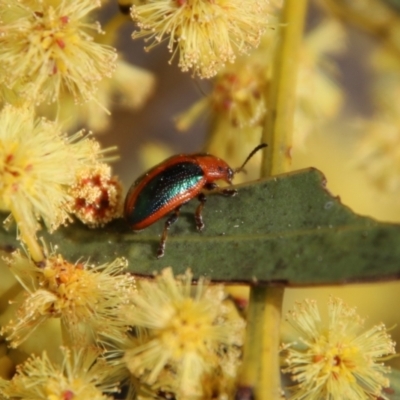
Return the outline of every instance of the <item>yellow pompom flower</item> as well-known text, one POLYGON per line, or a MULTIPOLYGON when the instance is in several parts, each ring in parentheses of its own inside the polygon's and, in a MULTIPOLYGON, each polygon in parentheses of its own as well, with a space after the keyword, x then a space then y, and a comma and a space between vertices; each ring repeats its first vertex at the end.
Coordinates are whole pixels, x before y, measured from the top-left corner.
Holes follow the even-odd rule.
POLYGON ((62 90, 69 92, 74 96, 75 101, 80 102, 86 101, 92 98, 97 89, 98 83, 105 77, 110 77, 115 67, 116 53, 113 48, 96 42, 93 37, 102 31, 98 23, 89 22, 88 14, 93 10, 101 5, 101 1, 91 0, 81 0, 77 1, 65 0, 56 1, 50 0, 0 0, 0 57, 1 73, 0 84, 17 92, 21 98, 28 99, 36 104, 43 102, 53 102, 57 100, 62 90))
MULTIPOLYGON (((132 300, 135 307, 127 317, 127 321, 138 329, 139 337, 133 340, 133 345, 125 354, 125 362, 132 375, 146 385, 154 386, 159 390, 172 391, 177 399, 202 399, 208 389, 217 386, 213 380, 218 375, 225 383, 230 379, 223 376, 225 372, 233 382, 239 362, 240 354, 235 350, 243 344, 244 322, 239 315, 234 315, 224 302, 225 294, 221 286, 209 286, 203 279, 199 279, 196 286, 192 288, 192 275, 187 271, 185 275, 174 278, 171 268, 167 268, 152 281, 141 280, 138 284, 138 292, 134 293, 132 300)), ((227 390, 229 386, 227 383, 224 388, 217 388, 217 392, 227 390)))
POLYGON ((267 28, 271 9, 269 0, 217 0, 135 0, 131 10, 131 15, 141 31, 133 33, 133 37, 148 36, 153 41, 148 50, 165 39, 168 43, 168 48, 173 54, 172 59, 179 51, 179 67, 184 71, 191 69, 202 78, 209 78, 213 76, 228 62, 233 62, 238 54, 247 53, 250 49, 258 46, 262 35, 267 28))
POLYGON ((384 192, 397 195, 400 191, 400 120, 399 115, 394 116, 388 113, 378 113, 372 121, 362 121, 360 122, 364 135, 361 139, 356 150, 355 159, 354 164, 363 169, 366 175, 376 187, 384 192))
POLYGON ((104 226, 107 222, 122 216, 122 195, 123 191, 121 183, 117 177, 111 175, 111 168, 106 164, 99 163, 93 166, 88 167, 79 172, 75 182, 68 191, 72 198, 71 207, 71 212, 84 223, 91 227, 104 226))
POLYGON ((71 196, 67 191, 68 187, 74 184, 79 171, 84 167, 96 164, 102 159, 102 152, 98 143, 92 139, 82 138, 82 131, 70 136, 61 133, 61 127, 58 123, 41 118, 35 118, 32 108, 24 107, 17 108, 7 105, 0 112, 0 209, 11 211, 14 217, 19 224, 23 223, 32 235, 38 228, 38 218, 42 218, 48 228, 53 231, 61 224, 65 223, 69 218, 71 196))
POLYGON ((58 254, 49 255, 44 263, 44 267, 38 267, 30 260, 17 251, 6 260, 9 265, 11 271, 21 283, 28 293, 16 313, 15 320, 11 320, 2 330, 1 334, 6 336, 12 347, 16 347, 26 339, 37 327, 50 318, 60 318, 63 327, 71 338, 73 343, 85 343, 85 339, 117 342, 124 340, 127 323, 124 317, 124 310, 135 288, 135 279, 125 272, 128 262, 124 259, 117 259, 113 262, 98 266, 93 266, 86 263, 79 263, 73 264, 65 260, 58 254))
POLYGON ((376 109, 372 119, 359 121, 360 130, 363 134, 360 138, 354 157, 354 165, 363 169, 366 175, 377 188, 384 192, 397 195, 400 191, 400 108, 398 100, 400 93, 400 63, 398 59, 385 50, 380 49, 373 54, 371 62, 376 74, 373 87, 373 100, 375 101, 376 109))
POLYGON ((338 298, 331 298, 328 305, 328 322, 323 324, 315 301, 309 300, 295 304, 293 311, 289 312, 288 321, 300 336, 298 341, 285 346, 287 354, 284 360, 286 367, 283 372, 291 374, 291 379, 298 383, 290 388, 293 393, 290 400, 313 400, 328 399, 332 400, 388 399, 381 390, 389 386, 389 380, 385 375, 391 370, 382 363, 385 356, 395 353, 395 344, 382 323, 363 332, 363 321, 357 314, 355 308, 351 308, 338 298))
POLYGON ((16 399, 33 399, 66 400, 70 399, 79 400, 113 400, 111 393, 118 391, 116 385, 110 382, 109 376, 113 369, 104 360, 100 359, 96 360, 98 353, 90 348, 86 350, 75 350, 62 349, 63 358, 61 364, 54 363, 45 352, 40 356, 33 356, 17 367, 16 375, 9 381, 0 378, 0 393, 7 398, 16 399), (103 393, 111 394, 109 396, 103 393))

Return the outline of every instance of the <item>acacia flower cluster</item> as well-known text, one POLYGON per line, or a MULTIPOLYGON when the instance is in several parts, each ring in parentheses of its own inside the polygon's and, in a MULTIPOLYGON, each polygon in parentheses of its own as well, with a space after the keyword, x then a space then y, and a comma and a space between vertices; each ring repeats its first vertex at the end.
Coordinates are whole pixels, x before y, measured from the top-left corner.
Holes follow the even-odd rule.
POLYGON ((379 115, 374 120, 361 122, 364 134, 364 136, 361 140, 357 149, 356 160, 357 166, 362 168, 367 176, 376 187, 385 192, 398 194, 400 190, 400 119, 398 115, 379 115))
POLYGON ((187 271, 185 275, 174 278, 171 268, 167 268, 152 281, 140 281, 137 292, 133 296, 132 301, 135 306, 127 317, 128 322, 137 328, 139 335, 132 342, 132 347, 125 352, 125 362, 132 375, 142 383, 160 391, 173 393, 176 399, 207 398, 208 391, 214 388, 216 393, 226 393, 232 390, 241 352, 236 350, 242 345, 244 322, 224 301, 225 295, 221 286, 210 286, 201 278, 196 287, 192 287, 192 275, 187 271))
POLYGON ((53 102, 58 100, 63 92, 72 93, 76 102, 83 102, 92 98, 97 89, 98 83, 105 77, 110 77, 115 67, 116 53, 112 47, 104 45, 95 41, 93 37, 101 32, 99 24, 90 22, 89 13, 101 5, 101 1, 91 0, 70 1, 64 0, 55 2, 51 0, 0 0, 0 61, 1 69, 0 84, 16 93, 18 97, 38 104, 42 102, 53 102))
POLYGON ((8 381, 0 378, 0 394, 10 399, 33 399, 66 400, 70 399, 79 400, 113 400, 111 394, 117 391, 116 385, 110 382, 109 378, 112 368, 104 360, 97 358, 99 353, 91 349, 76 349, 70 350, 62 348, 62 363, 55 363, 45 352, 40 356, 33 356, 23 363, 17 366, 17 370, 12 380, 8 381))
POLYGON ((106 164, 97 164, 91 167, 88 167, 80 171, 75 183, 69 189, 69 193, 72 197, 71 212, 84 223, 92 227, 96 227, 101 226, 121 215, 122 211, 122 185, 116 176, 111 176, 111 168, 106 164))
POLYGON ((15 320, 11 320, 2 330, 2 334, 10 341, 12 347, 16 347, 28 337, 37 327, 50 318, 59 318, 68 331, 74 343, 85 343, 85 337, 95 338, 99 343, 109 340, 116 342, 124 340, 127 323, 123 316, 125 307, 129 304, 132 293, 135 289, 135 279, 124 272, 128 263, 123 259, 118 259, 108 264, 97 266, 92 266, 87 263, 81 263, 71 264, 58 254, 49 255, 46 260, 44 268, 38 267, 18 251, 6 260, 12 272, 28 292, 16 314, 15 320))
POLYGON ((297 101, 294 119, 294 131, 293 138, 295 147, 304 147, 307 139, 315 132, 323 132, 323 127, 330 122, 335 120, 339 114, 344 102, 344 96, 343 89, 338 82, 337 78, 339 74, 333 61, 333 56, 341 55, 346 47, 346 35, 345 30, 341 23, 331 17, 323 21, 305 36, 304 45, 301 50, 299 64, 296 93, 297 101), (316 93, 318 93, 318 101, 316 101, 316 93))
POLYGON ((221 0, 208 1, 200 0, 135 0, 131 10, 131 16, 138 26, 140 31, 133 33, 133 38, 147 36, 153 41, 148 50, 165 39, 168 43, 168 49, 173 54, 172 58, 179 52, 179 66, 184 72, 193 69, 194 73, 203 78, 209 78, 213 76, 228 62, 233 62, 238 54, 247 53, 250 49, 258 46, 262 35, 267 28, 270 9, 269 0, 221 0))
POLYGON ((339 298, 331 298, 328 305, 329 319, 325 325, 322 321, 315 301, 309 300, 295 304, 293 311, 289 312, 288 320, 291 325, 300 336, 298 342, 284 346, 286 354, 284 361, 285 367, 282 371, 290 374, 293 381, 298 383, 290 388, 293 393, 291 400, 316 400, 325 399, 334 400, 387 399, 382 389, 389 387, 389 380, 385 375, 391 370, 382 363, 384 357, 395 353, 395 344, 382 323, 362 332, 364 321, 356 314, 356 309, 348 306, 339 298))
MULTIPOLYGON (((71 205, 74 201, 73 194, 68 191, 70 187, 77 184, 82 172, 90 168, 101 168, 104 152, 95 140, 83 136, 81 131, 69 136, 63 133, 59 123, 36 117, 31 107, 14 107, 7 104, 0 112, 0 208, 4 210, 10 210, 18 223, 22 223, 33 233, 39 228, 38 219, 42 218, 48 229, 53 230, 70 219, 71 205)), ((112 197, 115 211, 120 206, 115 203, 121 194, 114 193, 112 197)), ((120 193, 122 188, 116 186, 120 193)))
POLYGON ((356 166, 362 168, 366 175, 377 188, 387 193, 392 193, 397 195, 400 191, 400 108, 398 100, 400 89, 400 63, 397 57, 385 50, 380 49, 374 53, 370 62, 375 73, 377 75, 373 89, 374 99, 376 103, 376 110, 372 119, 368 120, 359 121, 359 125, 363 134, 356 149, 355 160, 356 166))

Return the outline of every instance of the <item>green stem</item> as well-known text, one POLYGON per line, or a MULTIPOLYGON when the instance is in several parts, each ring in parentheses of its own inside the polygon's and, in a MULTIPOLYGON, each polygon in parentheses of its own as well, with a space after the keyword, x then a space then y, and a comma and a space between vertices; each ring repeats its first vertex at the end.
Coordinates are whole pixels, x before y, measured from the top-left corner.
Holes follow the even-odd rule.
MULTIPOLYGON (((295 103, 296 82, 299 50, 301 43, 307 7, 307 0, 285 0, 280 22, 280 33, 273 68, 273 72, 268 95, 268 113, 264 127, 262 141, 270 145, 263 153, 261 176, 266 177, 290 171, 293 123, 295 103)), ((280 335, 279 334, 282 304, 284 291, 283 287, 255 287, 251 287, 248 320, 248 325, 242 369, 239 377, 238 398, 243 394, 249 395, 258 400, 264 400, 277 399, 281 397, 279 354, 280 335)))
POLYGON ((293 120, 295 105, 296 84, 299 50, 301 43, 307 6, 307 0, 287 0, 284 5, 279 28, 281 32, 277 45, 272 77, 268 95, 268 111, 263 132, 262 141, 269 144, 267 150, 263 152, 263 158, 261 170, 261 176, 266 177, 290 171, 291 160, 293 120))
POLYGON ((282 287, 258 287, 256 286, 251 288, 248 315, 248 323, 243 362, 243 366, 239 380, 239 391, 237 398, 246 398, 243 393, 250 394, 257 400, 262 400, 279 399, 281 391, 280 380, 279 357, 279 353, 278 349, 280 337, 280 319, 284 288, 282 287))

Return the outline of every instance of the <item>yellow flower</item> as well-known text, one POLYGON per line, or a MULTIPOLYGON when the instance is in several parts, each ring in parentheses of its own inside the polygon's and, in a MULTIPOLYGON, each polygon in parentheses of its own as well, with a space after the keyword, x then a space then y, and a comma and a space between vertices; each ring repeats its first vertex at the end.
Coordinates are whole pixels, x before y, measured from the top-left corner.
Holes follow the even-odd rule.
POLYGON ((307 139, 315 132, 322 132, 325 125, 336 118, 341 110, 344 100, 343 90, 338 84, 336 79, 338 72, 332 56, 341 54, 345 49, 345 43, 346 35, 343 27, 336 19, 326 19, 306 35, 304 45, 300 52, 300 56, 296 90, 296 104, 294 120, 294 133, 293 137, 294 147, 304 147, 307 139))
POLYGON ((69 204, 71 197, 67 192, 68 186, 74 184, 78 171, 84 167, 97 164, 102 157, 98 143, 90 139, 81 139, 82 131, 70 136, 61 133, 61 127, 58 123, 35 117, 32 109, 24 107, 18 108, 7 105, 0 112, 0 209, 11 210, 18 223, 24 223, 32 233, 39 228, 37 220, 41 217, 51 231, 68 220, 69 204))
POLYGON ((354 164, 364 170, 368 178, 375 184, 377 188, 385 192, 398 194, 400 191, 400 108, 398 100, 400 93, 400 63, 398 59, 388 52, 383 50, 379 50, 374 53, 372 59, 372 65, 377 75, 374 81, 373 91, 376 110, 372 120, 368 120, 360 121, 360 131, 363 133, 356 149, 354 164))
POLYGON ((61 90, 66 90, 74 96, 75 101, 80 102, 89 100, 97 90, 98 83, 105 77, 110 77, 115 67, 116 53, 113 48, 94 42, 92 34, 96 35, 101 32, 99 24, 88 22, 87 17, 90 12, 101 5, 101 1, 91 0, 72 1, 68 0, 0 0, 0 63, 2 70, 2 82, 5 86, 18 92, 21 97, 33 101, 37 104, 44 101, 53 102, 58 99, 61 90))
POLYGON ((228 62, 233 62, 238 54, 247 53, 250 49, 258 46, 261 36, 267 27, 270 9, 269 0, 219 0, 210 1, 206 0, 135 0, 134 4, 131 9, 131 16, 141 30, 132 37, 149 36, 153 41, 149 48, 153 47, 160 42, 167 36, 168 48, 173 53, 172 58, 179 52, 179 66, 184 72, 193 69, 194 73, 204 78, 212 77, 228 62))
POLYGON ((221 366, 231 363, 237 367, 239 356, 236 354, 227 362, 235 347, 242 345, 244 322, 238 315, 234 317, 223 301, 225 296, 221 286, 208 286, 203 279, 199 279, 195 288, 191 287, 192 275, 188 272, 183 276, 174 279, 171 268, 167 268, 153 281, 142 280, 137 293, 133 297, 134 308, 126 320, 140 331, 139 337, 133 341, 134 346, 125 353, 125 361, 128 368, 135 377, 140 379, 144 384, 155 385, 164 391, 168 388, 173 391, 177 399, 201 398, 206 389, 202 383, 214 374, 219 375, 221 366))
POLYGON ((382 364, 383 356, 395 353, 395 344, 391 339, 383 323, 363 332, 363 320, 356 314, 356 310, 344 304, 341 299, 331 298, 328 305, 329 319, 327 324, 323 324, 315 301, 306 300, 302 303, 296 303, 294 309, 288 314, 289 322, 300 335, 299 341, 286 346, 287 354, 284 361, 286 366, 283 372, 292 374, 292 378, 297 384, 289 389, 293 390, 292 400, 318 400, 322 399, 337 400, 350 400, 386 398, 381 389, 389 386, 389 380, 384 375, 391 370, 382 364))
POLYGON ((400 193, 400 119, 398 115, 395 116, 389 113, 378 113, 372 121, 361 121, 360 125, 364 134, 359 143, 355 155, 355 164, 363 169, 368 177, 377 188, 389 193, 400 193))
POLYGON ((117 391, 116 385, 110 382, 109 378, 112 368, 104 360, 100 359, 96 360, 98 355, 94 350, 88 349, 72 350, 62 349, 63 359, 60 365, 53 363, 45 352, 39 357, 35 355, 17 367, 17 371, 10 382, 0 378, 0 393, 8 398, 25 400, 32 399, 65 400, 69 399, 80 400, 112 400, 113 396, 108 396, 102 393, 112 393, 117 391))
POLYGON ((127 323, 123 315, 124 309, 129 302, 135 283, 134 278, 124 273, 127 263, 125 259, 117 259, 110 263, 99 266, 91 266, 86 263, 71 264, 60 255, 55 254, 51 255, 46 259, 44 268, 38 267, 30 260, 23 256, 17 251, 7 261, 12 272, 28 292, 27 296, 17 311, 16 319, 11 321, 2 330, 14 348, 22 342, 42 323, 50 318, 60 318, 63 325, 68 331, 69 336, 77 343, 81 343, 88 336, 99 341, 120 341, 124 339, 127 323))
POLYGON ((92 227, 102 226, 108 222, 121 216, 122 210, 122 185, 116 176, 111 176, 111 168, 105 164, 97 164, 91 167, 88 167, 79 172, 75 183, 70 187, 69 192, 72 198, 71 211, 84 223, 92 227))

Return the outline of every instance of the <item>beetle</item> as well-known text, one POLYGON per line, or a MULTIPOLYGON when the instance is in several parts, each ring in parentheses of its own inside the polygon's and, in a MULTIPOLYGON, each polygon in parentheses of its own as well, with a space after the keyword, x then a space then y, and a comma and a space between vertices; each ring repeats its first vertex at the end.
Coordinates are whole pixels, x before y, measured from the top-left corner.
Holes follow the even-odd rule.
MULTIPOLYGON (((268 145, 261 143, 250 153, 241 167, 233 169, 223 160, 207 153, 183 154, 173 156, 160 163, 138 178, 131 186, 126 197, 124 207, 124 216, 132 230, 139 231, 151 225, 167 214, 172 213, 167 219, 165 223, 157 253, 157 258, 163 257, 165 250, 165 245, 168 231, 171 225, 177 221, 182 205, 197 197, 200 202, 195 212, 195 221, 197 230, 202 231, 204 227, 202 212, 207 199, 202 189, 211 191, 217 189, 216 180, 223 180, 231 185, 235 174, 244 170, 245 165, 255 153, 268 145)), ((227 196, 235 196, 238 192, 234 189, 226 188, 218 193, 227 196)))

